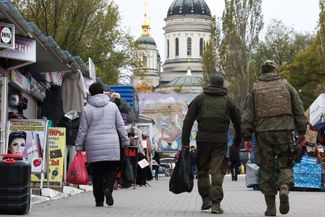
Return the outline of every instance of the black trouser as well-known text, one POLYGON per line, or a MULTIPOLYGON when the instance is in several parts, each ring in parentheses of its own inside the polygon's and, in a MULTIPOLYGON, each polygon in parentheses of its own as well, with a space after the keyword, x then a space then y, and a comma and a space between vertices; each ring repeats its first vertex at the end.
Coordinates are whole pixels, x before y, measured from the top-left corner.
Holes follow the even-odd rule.
POLYGON ((197 157, 198 179, 198 189, 202 199, 206 198, 210 198, 213 203, 220 203, 223 198, 223 190, 222 186, 223 182, 227 169, 227 161, 225 155, 226 155, 227 143, 219 143, 197 142, 197 157), (211 175, 211 182, 210 179, 210 173, 211 175))
POLYGON ((155 169, 155 179, 158 179, 159 170, 159 166, 158 165, 154 165, 153 168, 154 171, 155 169))
POLYGON ((93 185, 93 194, 95 198, 96 204, 99 203, 103 203, 104 201, 104 189, 111 191, 109 192, 113 192, 113 190, 115 179, 115 173, 119 162, 117 161, 101 161, 99 162, 90 163, 89 166, 90 166, 92 171, 93 185))
POLYGON ((240 161, 231 161, 230 169, 231 171, 232 180, 237 181, 237 177, 240 172, 239 167, 240 169, 240 161))

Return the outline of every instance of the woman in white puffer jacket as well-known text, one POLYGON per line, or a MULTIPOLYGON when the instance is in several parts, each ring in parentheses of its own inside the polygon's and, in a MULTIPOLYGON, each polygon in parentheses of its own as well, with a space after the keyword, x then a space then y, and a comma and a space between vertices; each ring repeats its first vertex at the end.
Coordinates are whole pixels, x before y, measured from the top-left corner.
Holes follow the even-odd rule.
POLYGON ((118 108, 115 103, 111 102, 107 95, 103 94, 104 90, 103 86, 99 83, 94 83, 88 88, 91 95, 81 115, 79 129, 77 138, 75 142, 76 151, 86 150, 89 166, 92 172, 93 192, 97 206, 99 207, 103 206, 104 196, 106 197, 106 203, 111 206, 114 203, 112 195, 115 178, 115 172, 120 160, 120 146, 127 146, 129 142, 123 120, 118 108))

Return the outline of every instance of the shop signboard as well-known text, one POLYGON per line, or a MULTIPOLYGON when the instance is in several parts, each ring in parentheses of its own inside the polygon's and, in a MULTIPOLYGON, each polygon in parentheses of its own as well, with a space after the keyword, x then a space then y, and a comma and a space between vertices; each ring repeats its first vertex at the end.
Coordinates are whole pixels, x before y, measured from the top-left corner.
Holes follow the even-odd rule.
MULTIPOLYGON (((5 23, 0 23, 0 47, 2 48, 11 49, 15 49, 15 27, 13 24, 5 23)), ((11 51, 10 49, 9 51, 11 51)))
POLYGON ((15 44, 14 49, 10 50, 8 49, 1 51, 0 52, 0 57, 5 58, 17 60, 27 62, 32 63, 36 62, 36 41, 31 39, 21 38, 16 38, 15 40, 15 44))
POLYGON ((8 122, 7 144, 6 151, 9 154, 22 154, 26 160, 28 160, 31 164, 32 173, 39 174, 43 172, 45 167, 44 161, 44 157, 46 152, 47 130, 47 121, 43 120, 29 119, 13 119, 8 122))
MULTIPOLYGON (((45 178, 44 181, 48 181, 52 183, 62 183, 63 180, 64 168, 65 144, 66 140, 66 132, 65 128, 49 128, 48 131, 48 137, 49 159, 49 169, 48 178, 50 179, 45 178)), ((36 182, 40 182, 41 181, 40 177, 39 177, 34 174, 32 176, 32 181, 36 182)))
POLYGON ((15 84, 20 88, 27 93, 30 93, 30 89, 31 85, 29 80, 17 70, 12 70, 11 73, 11 79, 13 82, 15 84))

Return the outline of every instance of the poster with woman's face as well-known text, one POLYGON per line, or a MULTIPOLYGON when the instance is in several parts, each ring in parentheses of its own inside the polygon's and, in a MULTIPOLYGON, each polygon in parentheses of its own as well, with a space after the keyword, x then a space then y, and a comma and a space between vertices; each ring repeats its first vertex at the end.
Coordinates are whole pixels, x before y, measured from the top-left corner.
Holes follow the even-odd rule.
POLYGON ((23 120, 13 120, 9 121, 9 129, 7 143, 7 154, 22 154, 24 158, 28 160, 31 164, 33 173, 38 173, 42 172, 43 168, 43 157, 45 156, 46 138, 46 121, 40 120, 30 120, 27 119, 23 120))

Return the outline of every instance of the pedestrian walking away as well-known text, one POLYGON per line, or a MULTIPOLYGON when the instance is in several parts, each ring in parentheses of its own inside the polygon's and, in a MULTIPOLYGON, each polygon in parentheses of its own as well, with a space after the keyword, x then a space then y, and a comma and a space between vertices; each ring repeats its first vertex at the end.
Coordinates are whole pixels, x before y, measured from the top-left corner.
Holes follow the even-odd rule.
POLYGON ((93 182, 93 192, 97 208, 101 206, 102 208, 105 196, 107 205, 112 206, 114 202, 112 195, 115 179, 115 173, 120 160, 120 148, 128 145, 129 141, 123 120, 118 108, 109 98, 107 95, 103 94, 104 90, 100 83, 94 83, 88 88, 91 95, 81 115, 80 124, 77 138, 75 143, 76 151, 80 151, 85 150, 88 158, 89 167, 91 167, 93 182))
POLYGON ((206 210, 211 208, 211 212, 217 214, 222 214, 224 210, 219 206, 223 198, 223 190, 222 188, 223 180, 227 170, 227 160, 226 156, 227 148, 227 134, 229 125, 231 120, 234 126, 236 132, 233 146, 239 151, 240 139, 241 139, 240 118, 240 112, 234 101, 230 98, 224 85, 224 80, 222 76, 218 74, 214 74, 210 78, 208 86, 204 88, 203 92, 193 100, 190 104, 183 124, 182 141, 183 148, 189 148, 189 143, 192 126, 195 120, 198 122, 198 130, 196 138, 197 148, 198 187, 198 191, 202 198, 202 204, 201 209, 206 210), (210 181, 209 174, 211 174, 211 184, 210 181))
POLYGON ((266 206, 265 216, 276 216, 276 201, 277 189, 279 188, 280 205, 279 210, 281 214, 287 214, 289 211, 289 190, 293 185, 294 181, 292 172, 292 168, 297 151, 298 146, 295 146, 293 142, 293 131, 296 130, 299 135, 299 140, 303 139, 306 129, 306 120, 302 103, 295 89, 284 79, 279 76, 278 67, 275 62, 271 60, 266 60, 261 67, 262 74, 256 83, 254 83, 246 99, 243 112, 242 127, 245 144, 246 149, 252 150, 251 136, 254 132, 257 140, 256 163, 260 167, 259 174, 259 183, 261 192, 264 194, 266 206))
POLYGON ((155 161, 155 165, 154 163, 153 168, 155 172, 155 180, 158 180, 159 171, 160 163, 160 155, 158 151, 159 150, 155 150, 153 158, 153 161, 155 161))

